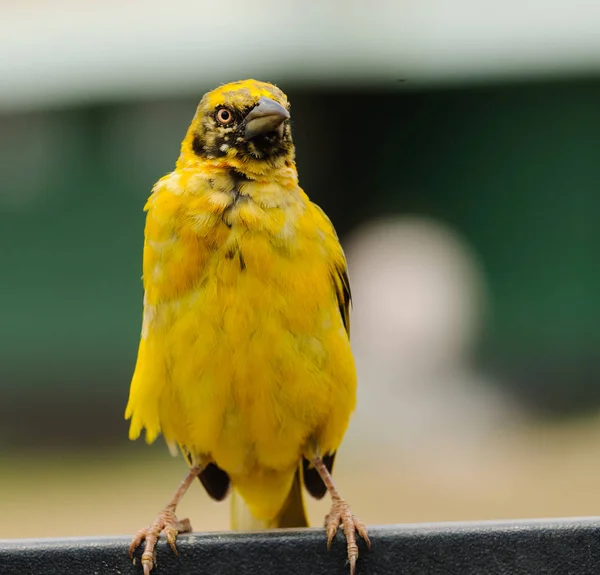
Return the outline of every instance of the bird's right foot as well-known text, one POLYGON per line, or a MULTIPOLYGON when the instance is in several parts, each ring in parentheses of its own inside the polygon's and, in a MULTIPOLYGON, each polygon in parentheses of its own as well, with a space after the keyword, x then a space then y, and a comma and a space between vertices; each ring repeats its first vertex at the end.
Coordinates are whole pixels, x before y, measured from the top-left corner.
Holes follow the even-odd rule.
POLYGON ((356 565, 359 552, 357 542, 357 533, 365 540, 369 549, 371 545, 366 528, 362 521, 353 514, 347 502, 340 498, 336 498, 333 502, 331 509, 325 520, 325 525, 327 536, 327 547, 329 548, 336 533, 339 527, 342 526, 347 542, 347 547, 348 561, 350 565, 350 574, 355 575, 356 565))
POLYGON ((129 551, 129 555, 133 560, 133 555, 137 547, 145 540, 144 550, 141 559, 144 575, 149 575, 156 563, 156 553, 155 549, 160 533, 164 534, 174 553, 177 555, 176 540, 178 534, 191 532, 192 528, 189 519, 179 520, 172 509, 168 507, 158 514, 156 519, 149 527, 139 530, 134 537, 130 545, 129 551))

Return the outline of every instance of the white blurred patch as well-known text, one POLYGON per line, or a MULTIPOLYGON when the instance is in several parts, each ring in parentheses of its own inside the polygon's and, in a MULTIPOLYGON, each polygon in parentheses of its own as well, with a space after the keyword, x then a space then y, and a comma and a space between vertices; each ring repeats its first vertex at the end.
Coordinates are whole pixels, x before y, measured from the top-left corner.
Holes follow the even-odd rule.
POLYGON ((372 222, 358 231, 347 245, 347 250, 354 302, 353 313, 354 341, 363 340, 370 354, 386 361, 393 361, 401 365, 405 362, 426 368, 462 362, 476 334, 480 319, 483 290, 478 268, 466 245, 451 231, 431 221, 413 218, 372 222))
POLYGON ((414 217, 406 217, 372 222, 359 229, 345 244, 353 296, 352 341, 359 377, 358 407, 346 439, 357 449, 387 458, 419 457, 427 460, 446 476, 468 472, 468 461, 485 447, 488 441, 520 417, 516 408, 499 390, 486 384, 484 376, 475 372, 470 365, 470 356, 482 323, 485 298, 485 289, 481 268, 466 242, 450 229, 435 221, 414 217))

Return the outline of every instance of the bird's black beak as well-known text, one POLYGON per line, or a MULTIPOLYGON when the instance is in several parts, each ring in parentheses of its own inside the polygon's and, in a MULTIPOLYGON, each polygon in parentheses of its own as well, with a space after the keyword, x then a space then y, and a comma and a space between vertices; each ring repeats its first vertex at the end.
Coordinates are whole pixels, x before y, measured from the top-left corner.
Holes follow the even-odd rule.
POLYGON ((275 101, 266 97, 262 97, 258 100, 258 104, 246 115, 244 122, 245 126, 244 133, 246 139, 251 139, 257 136, 271 132, 276 132, 281 137, 283 136, 284 122, 291 117, 287 109, 275 101))

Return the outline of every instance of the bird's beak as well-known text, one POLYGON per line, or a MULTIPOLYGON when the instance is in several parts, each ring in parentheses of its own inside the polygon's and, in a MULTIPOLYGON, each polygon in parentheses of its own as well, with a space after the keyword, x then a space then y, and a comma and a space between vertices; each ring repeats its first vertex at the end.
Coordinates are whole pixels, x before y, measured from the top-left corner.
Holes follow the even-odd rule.
POLYGON ((271 132, 276 132, 281 138, 283 135, 284 123, 290 116, 289 112, 281 105, 275 101, 265 97, 261 97, 256 105, 247 115, 244 120, 245 126, 245 139, 251 139, 259 135, 271 132))

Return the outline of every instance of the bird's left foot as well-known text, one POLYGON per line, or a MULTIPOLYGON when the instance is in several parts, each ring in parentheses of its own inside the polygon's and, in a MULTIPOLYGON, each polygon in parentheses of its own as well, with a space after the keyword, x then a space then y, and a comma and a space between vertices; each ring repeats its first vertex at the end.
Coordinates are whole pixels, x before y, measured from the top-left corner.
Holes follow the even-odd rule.
POLYGON ((348 560, 350 564, 350 574, 355 575, 356 563, 359 553, 356 532, 366 541, 368 548, 371 546, 366 527, 362 521, 353 514, 348 503, 343 499, 339 498, 334 500, 330 511, 325 519, 325 525, 327 536, 327 546, 329 548, 339 526, 343 528, 347 543, 348 560))
POLYGON ((129 552, 130 558, 133 558, 133 554, 136 548, 145 540, 144 550, 141 559, 144 575, 149 575, 156 562, 156 553, 155 549, 160 533, 164 534, 174 553, 177 555, 176 540, 178 534, 183 533, 191 532, 192 528, 189 519, 184 519, 180 521, 172 510, 167 507, 158 515, 156 519, 149 527, 139 530, 134 537, 130 545, 129 552))

